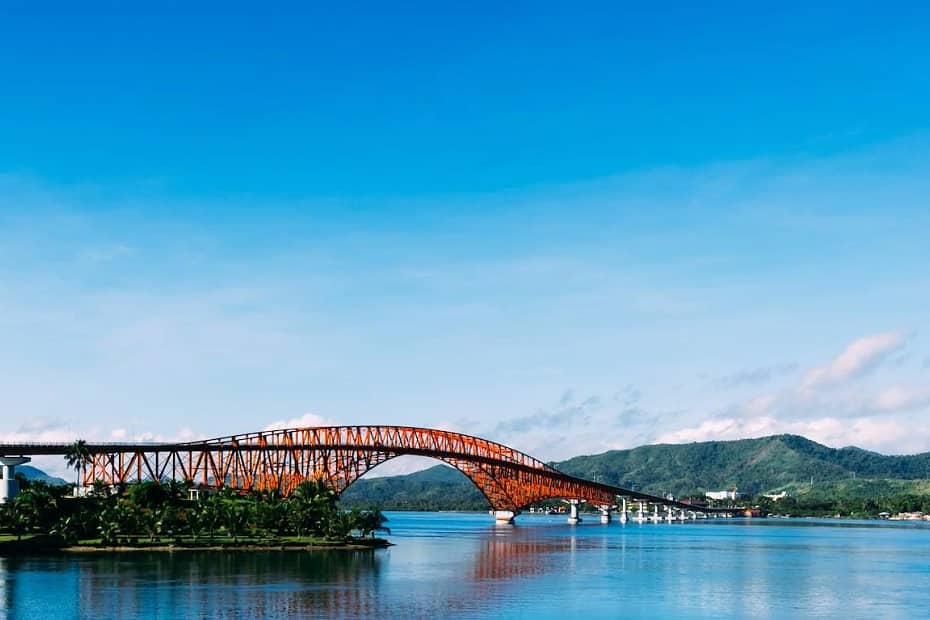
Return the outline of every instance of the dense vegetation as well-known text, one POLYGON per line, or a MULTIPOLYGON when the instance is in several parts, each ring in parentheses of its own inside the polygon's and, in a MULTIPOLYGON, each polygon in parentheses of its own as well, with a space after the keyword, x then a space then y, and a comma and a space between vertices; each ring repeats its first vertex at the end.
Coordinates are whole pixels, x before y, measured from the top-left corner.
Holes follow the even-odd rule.
POLYGON ((55 486, 39 481, 24 481, 24 487, 14 500, 0 507, 0 532, 16 539, 35 535, 52 544, 132 545, 181 544, 194 546, 254 544, 273 545, 345 542, 373 536, 376 531, 385 530, 385 519, 379 511, 343 510, 338 507, 335 494, 320 482, 304 482, 286 499, 275 493, 237 493, 228 489, 202 495, 197 499, 188 499, 188 485, 175 482, 144 482, 113 490, 98 484, 84 498, 69 497, 70 487, 55 486))
POLYGON ((920 511, 930 515, 930 480, 906 480, 857 478, 816 484, 798 483, 783 487, 789 496, 775 501, 760 497, 750 499, 749 503, 760 505, 766 512, 791 515, 873 517, 884 511, 891 514, 920 511))

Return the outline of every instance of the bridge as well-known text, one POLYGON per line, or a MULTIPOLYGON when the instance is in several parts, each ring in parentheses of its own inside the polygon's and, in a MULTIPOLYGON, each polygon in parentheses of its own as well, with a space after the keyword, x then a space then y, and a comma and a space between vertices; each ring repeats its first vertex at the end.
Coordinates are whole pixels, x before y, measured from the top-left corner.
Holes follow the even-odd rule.
MULTIPOLYGON (((708 508, 567 475, 541 461, 505 445, 461 433, 420 427, 371 425, 297 428, 256 432, 182 443, 87 443, 81 478, 85 487, 100 482, 110 486, 150 480, 180 480, 205 488, 229 487, 242 490, 275 491, 286 496, 305 480, 321 480, 338 494, 375 467, 397 456, 410 455, 430 457, 451 465, 464 474, 485 496, 497 521, 512 522, 521 509, 541 500, 562 499, 570 503, 570 523, 579 521, 578 506, 583 501, 598 507, 605 523, 618 504, 622 506, 621 521, 627 520, 627 501, 639 503, 638 520, 645 520, 648 506, 652 508, 651 520, 659 520, 659 507, 665 508, 663 519, 682 518, 734 513, 734 509, 708 508)), ((0 464, 4 465, 3 483, 10 483, 13 466, 39 455, 67 455, 72 449, 72 443, 0 443, 0 464)))

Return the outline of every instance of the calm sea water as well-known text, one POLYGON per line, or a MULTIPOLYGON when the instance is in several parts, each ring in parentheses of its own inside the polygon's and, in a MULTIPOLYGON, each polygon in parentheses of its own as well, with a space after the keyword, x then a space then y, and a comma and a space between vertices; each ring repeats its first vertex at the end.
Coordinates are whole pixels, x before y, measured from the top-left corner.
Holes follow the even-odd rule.
POLYGON ((516 526, 497 526, 484 514, 388 513, 394 547, 373 552, 277 553, 148 553, 12 558, 0 558, 0 619, 145 618, 538 618, 724 618, 930 618, 930 527, 895 523, 799 520, 711 521, 668 524, 565 524, 564 517, 521 515, 516 526))

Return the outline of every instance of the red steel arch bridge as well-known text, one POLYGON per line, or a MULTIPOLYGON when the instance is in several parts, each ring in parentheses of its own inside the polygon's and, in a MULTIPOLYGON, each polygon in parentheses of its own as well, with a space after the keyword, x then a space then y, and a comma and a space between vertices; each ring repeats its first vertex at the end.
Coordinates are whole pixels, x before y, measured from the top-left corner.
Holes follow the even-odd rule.
MULTIPOLYGON (((86 443, 89 458, 81 474, 85 486, 99 481, 110 486, 148 480, 177 480, 208 488, 227 486, 234 489, 276 491, 286 496, 304 480, 319 479, 339 493, 376 466, 400 455, 433 457, 458 469, 481 491, 499 520, 508 521, 524 507, 542 500, 558 498, 570 501, 572 517, 577 518, 577 506, 582 500, 599 507, 609 520, 610 509, 621 501, 639 502, 641 520, 644 504, 653 506, 655 517, 661 505, 669 516, 675 508, 683 515, 731 513, 735 510, 707 508, 567 475, 537 459, 505 445, 461 433, 435 429, 403 426, 370 425, 314 427, 270 430, 183 443, 86 443)), ((67 454, 73 445, 65 443, 0 444, 0 458, 67 454)))

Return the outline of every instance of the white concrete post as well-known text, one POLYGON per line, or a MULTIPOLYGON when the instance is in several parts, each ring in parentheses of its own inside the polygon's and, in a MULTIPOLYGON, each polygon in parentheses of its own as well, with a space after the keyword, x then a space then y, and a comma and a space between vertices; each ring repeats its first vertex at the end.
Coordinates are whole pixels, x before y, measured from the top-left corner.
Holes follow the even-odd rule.
POLYGON ((0 504, 6 503, 14 498, 17 494, 19 490, 19 486, 18 482, 15 478, 15 467, 32 461, 29 457, 16 457, 0 456, 0 464, 3 476, 0 480, 0 504))
POLYGON ((570 507, 570 511, 569 516, 567 522, 573 525, 581 522, 578 508, 582 500, 574 499, 569 500, 570 507))

